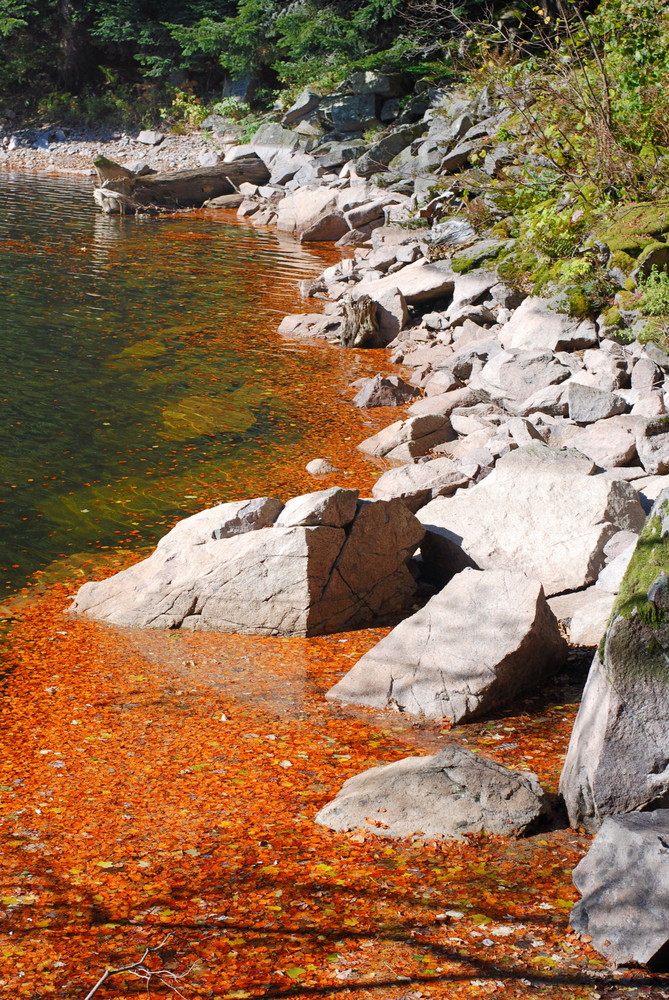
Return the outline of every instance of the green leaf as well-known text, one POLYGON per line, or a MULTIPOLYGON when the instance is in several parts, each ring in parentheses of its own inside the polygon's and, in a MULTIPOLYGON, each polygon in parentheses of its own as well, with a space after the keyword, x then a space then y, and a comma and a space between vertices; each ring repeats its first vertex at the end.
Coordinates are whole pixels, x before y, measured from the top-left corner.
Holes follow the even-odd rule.
POLYGON ((306 973, 306 969, 299 967, 292 967, 286 970, 286 975, 292 979, 298 979, 306 973))

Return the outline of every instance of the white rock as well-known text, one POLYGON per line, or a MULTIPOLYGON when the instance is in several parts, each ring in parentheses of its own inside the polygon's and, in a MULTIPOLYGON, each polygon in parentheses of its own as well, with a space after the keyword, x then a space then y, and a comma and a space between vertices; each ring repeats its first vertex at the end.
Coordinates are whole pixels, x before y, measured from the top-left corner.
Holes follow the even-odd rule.
POLYGON ((405 444, 409 446, 409 458, 415 458, 426 454, 437 444, 450 440, 454 437, 449 418, 443 415, 435 414, 423 416, 414 416, 390 425, 358 445, 358 449, 375 457, 388 457, 401 446, 405 444))
POLYGON ((325 211, 335 207, 337 199, 337 193, 328 187, 322 187, 313 189, 300 189, 287 195, 279 205, 276 226, 279 231, 302 233, 312 226, 325 211))
POLYGON ((490 712, 559 669, 566 661, 567 648, 539 583, 519 573, 465 569, 419 611, 401 623, 365 655, 327 694, 327 699, 379 708, 394 707, 409 714, 448 718, 455 724, 490 712))
POLYGON ((572 644, 582 646, 597 646, 605 632, 615 601, 615 594, 598 591, 600 596, 593 599, 575 612, 569 626, 569 637, 572 644))
MULTIPOLYGON (((415 582, 406 564, 422 536, 421 526, 401 502, 360 502, 354 521, 344 528, 324 526, 263 527, 259 511, 249 520, 248 501, 201 513, 178 524, 149 558, 104 581, 85 584, 77 594, 72 610, 113 624, 167 628, 179 627, 268 635, 313 635, 342 630, 407 609, 415 593, 415 582), (231 528, 245 533, 230 535, 231 528)), ((333 514, 332 490, 326 502, 307 500, 312 515, 316 508, 333 514)), ((276 501, 258 501, 266 517, 276 518, 281 505, 276 501)), ((349 503, 349 491, 338 491, 343 504, 349 503)), ((343 518, 341 508, 334 520, 343 518)))
POLYGON ((357 294, 367 294, 375 300, 391 289, 398 289, 409 304, 419 302, 430 301, 452 292, 455 276, 449 260, 442 260, 431 263, 425 260, 421 260, 404 267, 382 278, 374 280, 365 279, 358 285, 357 294))
POLYGON ((498 352, 488 360, 482 370, 470 379, 470 387, 475 390, 481 390, 493 401, 516 413, 519 406, 540 389, 564 381, 569 375, 568 369, 556 361, 551 352, 513 349, 498 352))
POLYGON ((310 461, 305 467, 305 471, 313 476, 319 476, 337 472, 340 471, 327 459, 317 458, 310 461))
POLYGON ((577 469, 593 465, 586 458, 552 450, 539 444, 520 449, 503 457, 489 476, 475 486, 450 498, 439 497, 417 512, 427 531, 422 554, 448 579, 450 560, 462 561, 463 552, 480 569, 503 569, 524 573, 541 581, 548 595, 581 588, 595 580, 604 564, 604 547, 613 534, 621 529, 640 530, 644 515, 635 488, 628 483, 585 474, 577 469))
POLYGON ((602 591, 615 595, 617 594, 628 566, 636 548, 637 541, 636 536, 633 541, 620 553, 615 557, 602 569, 596 582, 596 587, 602 591))
POLYGON ((480 469, 477 463, 460 464, 447 457, 442 457, 426 462, 405 465, 386 471, 372 488, 372 494, 375 499, 385 499, 398 498, 403 500, 412 511, 416 511, 422 505, 437 496, 453 494, 457 489, 468 485, 480 469))
POLYGON ((599 467, 608 468, 627 465, 633 462, 637 455, 639 418, 628 415, 619 415, 597 421, 570 434, 569 445, 591 458, 599 467))
POLYGON ((324 525, 331 527, 343 527, 352 522, 356 513, 358 497, 358 490, 334 487, 297 497, 288 501, 275 522, 275 527, 286 527, 324 525))
POLYGON ((137 141, 145 145, 156 146, 163 142, 165 138, 164 134, 154 130, 142 130, 137 137, 137 141))
POLYGON ((499 332, 499 341, 506 350, 519 349, 546 350, 554 351, 565 350, 577 350, 591 347, 597 343, 597 334, 595 325, 589 320, 574 319, 551 308, 548 301, 536 296, 530 296, 523 301, 512 317, 499 332))

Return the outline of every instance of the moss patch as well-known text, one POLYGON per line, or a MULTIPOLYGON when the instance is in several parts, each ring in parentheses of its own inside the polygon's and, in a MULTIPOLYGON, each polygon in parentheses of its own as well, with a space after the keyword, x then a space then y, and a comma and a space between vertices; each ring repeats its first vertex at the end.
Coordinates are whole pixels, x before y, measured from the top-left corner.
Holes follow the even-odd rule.
MULTIPOLYGON (((666 529, 669 524, 669 501, 665 501, 660 510, 648 519, 641 532, 634 554, 626 572, 613 608, 611 620, 618 616, 629 619, 634 615, 651 628, 656 628, 667 620, 663 611, 647 599, 649 590, 662 572, 669 572, 669 533, 666 529), (661 620, 657 617, 661 612, 661 620)), ((669 416, 662 425, 662 429, 666 429, 669 424, 669 416)))
POLYGON ((614 218, 603 225, 597 236, 607 244, 613 252, 623 251, 631 257, 637 258, 646 246, 669 232, 669 202, 661 202, 627 205, 620 209, 614 218))
POLYGON ((607 265, 609 269, 617 269, 621 272, 628 277, 637 266, 636 260, 626 252, 619 250, 612 254, 607 265))
POLYGON ((475 269, 485 262, 495 260, 505 249, 509 244, 505 241, 490 239, 479 241, 466 249, 453 255, 451 259, 452 267, 454 272, 463 274, 475 269))

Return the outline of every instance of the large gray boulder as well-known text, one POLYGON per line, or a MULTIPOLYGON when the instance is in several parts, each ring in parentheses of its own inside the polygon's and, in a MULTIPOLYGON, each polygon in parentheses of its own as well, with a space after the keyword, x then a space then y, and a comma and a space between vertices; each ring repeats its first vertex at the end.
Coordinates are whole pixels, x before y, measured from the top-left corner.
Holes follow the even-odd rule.
POLYGON ((392 764, 372 768, 346 781, 335 799, 322 808, 315 818, 317 823, 337 831, 360 828, 384 838, 418 836, 427 839, 462 839, 466 834, 483 833, 511 836, 519 835, 548 812, 546 801, 537 777, 533 773, 512 771, 454 744, 435 756, 405 758, 392 764))
POLYGON ((625 575, 604 638, 593 661, 574 726, 560 784, 572 825, 596 829, 606 816, 665 807, 669 799, 669 490, 663 490, 650 512, 625 575))
POLYGON ((490 712, 564 666, 568 649, 539 583, 518 572, 463 570, 423 608, 400 624, 366 654, 327 694, 327 699, 379 708, 392 708, 415 715, 449 719, 456 724, 490 712))
POLYGON ((401 501, 357 501, 357 491, 332 488, 292 500, 285 506, 269 498, 222 505, 179 522, 159 543, 152 556, 104 581, 85 584, 78 592, 71 611, 114 624, 141 627, 202 629, 268 635, 313 635, 344 630, 408 610, 417 588, 407 563, 421 539, 423 529, 401 501))
POLYGON ((577 935, 589 935, 593 947, 615 964, 637 963, 648 966, 651 971, 667 971, 669 967, 669 926, 666 918, 669 908, 669 810, 662 809, 654 812, 611 817, 605 820, 588 853, 574 870, 573 880, 582 897, 572 911, 569 922, 577 935))
POLYGON ((591 320, 574 318, 553 309, 549 301, 536 296, 527 297, 499 332, 499 341, 506 350, 519 349, 547 350, 554 351, 586 349, 597 344, 597 328, 591 320))
POLYGON ((393 158, 423 134, 427 128, 427 123, 420 122, 395 129, 374 143, 360 158, 356 164, 356 171, 360 177, 368 177, 375 173, 385 170, 393 158))
POLYGON ((513 349, 500 351, 489 358, 484 366, 470 381, 470 388, 482 392, 491 400, 502 405, 513 413, 519 412, 525 400, 539 390, 566 380, 570 374, 569 369, 563 365, 548 351, 542 351, 513 349))
POLYGON ((452 575, 452 561, 462 565, 463 552, 472 564, 482 569, 504 569, 525 574, 540 581, 548 595, 579 589, 595 581, 605 562, 604 546, 618 530, 639 531, 643 523, 644 513, 636 491, 630 483, 587 474, 594 466, 585 456, 569 451, 556 451, 538 443, 520 448, 502 457, 490 475, 475 486, 450 498, 439 497, 420 509, 417 515, 428 532, 422 549, 425 558, 443 580, 452 575))

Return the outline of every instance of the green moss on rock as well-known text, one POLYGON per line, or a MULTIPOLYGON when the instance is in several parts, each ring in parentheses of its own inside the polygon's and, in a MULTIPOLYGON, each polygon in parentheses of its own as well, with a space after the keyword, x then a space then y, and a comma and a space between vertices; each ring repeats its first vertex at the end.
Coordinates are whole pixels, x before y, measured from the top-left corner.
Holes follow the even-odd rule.
POLYGON ((620 328, 624 326, 624 321, 618 307, 614 305, 610 307, 603 313, 602 317, 603 325, 609 328, 620 328))
POLYGON ((477 241, 471 246, 453 255, 451 260, 453 272, 463 274, 480 267, 485 262, 494 261, 507 246, 507 241, 492 239, 477 241))
POLYGON ((598 238, 605 242, 614 253, 621 251, 634 258, 638 258, 646 246, 652 242, 659 242, 658 238, 669 232, 669 202, 640 203, 627 205, 620 209, 612 220, 608 220, 597 234, 598 238))
MULTIPOLYGON (((629 620, 635 614, 642 622, 656 628, 659 621, 658 615, 660 610, 648 597, 648 593, 660 574, 669 571, 669 498, 659 505, 655 505, 640 534, 636 548, 622 582, 613 608, 611 620, 619 616, 629 620)), ((669 416, 655 419, 666 422, 662 426, 669 426, 669 416)), ((662 624, 667 620, 662 613, 662 624)))
POLYGON ((633 257, 627 253, 621 250, 616 250, 611 256, 608 262, 608 268, 620 270, 624 275, 629 276, 636 267, 637 263, 633 257))

